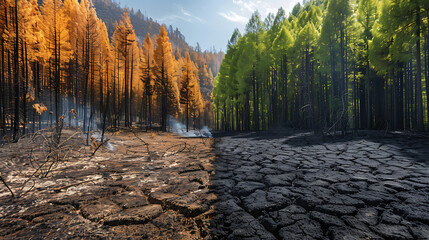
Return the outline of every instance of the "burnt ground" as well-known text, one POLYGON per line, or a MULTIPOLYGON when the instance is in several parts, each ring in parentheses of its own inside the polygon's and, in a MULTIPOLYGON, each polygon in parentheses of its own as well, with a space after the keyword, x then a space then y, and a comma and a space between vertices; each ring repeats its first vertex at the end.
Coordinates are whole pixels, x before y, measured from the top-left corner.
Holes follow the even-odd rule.
MULTIPOLYGON (((20 191, 21 186, 35 170, 37 156, 44 156, 41 147, 34 146, 34 142, 24 139, 17 143, 4 145, 0 150, 0 167, 2 175, 15 194, 24 193, 21 197, 15 199, 11 198, 4 185, 0 185, 0 239, 162 239, 199 239, 209 233, 205 223, 213 210, 212 203, 217 199, 208 187, 210 176, 213 172, 212 164, 214 157, 212 146, 213 139, 183 138, 165 133, 135 133, 124 131, 109 136, 109 143, 114 147, 113 152, 103 146, 91 158, 94 148, 83 146, 86 140, 79 134, 66 144, 75 146, 67 160, 56 165, 54 169, 46 178, 34 177, 25 185, 24 189, 20 191), (33 189, 25 194, 33 185, 33 189), (144 143, 148 144, 149 152, 144 143)), ((65 130, 62 141, 75 133, 71 130, 65 130)))
MULTIPOLYGON (((324 139, 304 133, 253 133, 225 136, 216 139, 184 138, 165 133, 136 133, 125 131, 109 136, 113 151, 103 146, 92 158, 93 147, 82 147, 84 140, 81 136, 74 136, 69 143, 80 147, 73 148, 66 160, 54 165, 51 172, 43 179, 39 174, 29 178, 43 158, 42 146, 25 139, 17 143, 6 144, 0 148, 0 169, 3 177, 19 198, 12 198, 4 185, 0 185, 0 239, 241 239, 429 239, 429 141, 427 137, 375 133, 359 137, 324 139), (29 179, 28 183, 21 189, 22 183, 29 179)), ((64 132, 64 140, 73 134, 72 129, 64 132)))

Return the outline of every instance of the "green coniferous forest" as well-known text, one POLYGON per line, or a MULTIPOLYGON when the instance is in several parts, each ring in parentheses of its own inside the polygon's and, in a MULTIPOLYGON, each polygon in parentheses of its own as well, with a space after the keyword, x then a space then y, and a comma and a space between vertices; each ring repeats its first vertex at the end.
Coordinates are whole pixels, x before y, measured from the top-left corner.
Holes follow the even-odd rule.
POLYGON ((429 0, 314 0, 303 5, 297 4, 289 15, 283 9, 279 9, 276 15, 270 14, 264 20, 256 10, 247 24, 244 32, 234 31, 228 43, 227 52, 215 79, 213 96, 215 124, 219 130, 263 130, 275 127, 291 127, 319 132, 328 132, 364 129, 403 130, 427 130, 429 106, 428 90, 429 84, 429 0))

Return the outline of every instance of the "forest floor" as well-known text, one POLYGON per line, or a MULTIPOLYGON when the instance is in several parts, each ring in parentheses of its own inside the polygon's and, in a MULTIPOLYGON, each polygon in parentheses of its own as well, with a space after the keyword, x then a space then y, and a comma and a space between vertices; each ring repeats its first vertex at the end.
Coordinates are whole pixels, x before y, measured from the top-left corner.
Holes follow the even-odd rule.
POLYGON ((168 133, 123 131, 107 135, 110 140, 93 154, 97 146, 85 146, 85 138, 72 129, 64 129, 61 140, 62 146, 47 152, 45 137, 33 135, 0 147, 0 174, 16 197, 0 182, 0 239, 230 239, 429 239, 429 139, 424 137, 376 132, 358 137, 324 139, 310 134, 289 131, 272 133, 250 133, 219 137, 215 139, 185 138, 168 133), (57 154, 60 159, 45 157, 57 154))

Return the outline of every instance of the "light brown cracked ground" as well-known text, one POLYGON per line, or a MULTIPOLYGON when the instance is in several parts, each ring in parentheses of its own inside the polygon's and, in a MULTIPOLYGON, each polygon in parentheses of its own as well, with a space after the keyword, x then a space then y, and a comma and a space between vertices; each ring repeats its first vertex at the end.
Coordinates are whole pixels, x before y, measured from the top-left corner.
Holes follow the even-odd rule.
MULTIPOLYGON (((34 178, 35 185, 33 190, 19 198, 13 200, 3 184, 0 189, 0 238, 7 239, 124 239, 128 238, 173 239, 199 239, 207 235, 209 218, 212 203, 218 198, 208 189, 210 176, 213 172, 212 161, 214 157, 212 149, 213 139, 184 138, 166 133, 137 133, 138 138, 131 131, 126 131, 109 136, 109 141, 115 150, 101 149, 92 157, 93 148, 87 147, 73 153, 67 162, 59 164, 47 178, 42 179, 34 178), (149 144, 149 154, 142 140, 149 144)), ((35 146, 28 146, 29 141, 23 140, 18 143, 7 144, 0 149, 0 166, 4 177, 7 172, 6 180, 13 190, 18 190, 20 185, 34 169, 29 162, 29 152, 32 148, 32 158, 37 157, 37 151, 43 151, 35 146)), ((64 130, 63 139, 72 136, 73 130, 64 130)), ((74 139, 74 144, 82 144, 86 141, 80 136, 74 139)), ((33 179, 26 187, 32 187, 33 179)))

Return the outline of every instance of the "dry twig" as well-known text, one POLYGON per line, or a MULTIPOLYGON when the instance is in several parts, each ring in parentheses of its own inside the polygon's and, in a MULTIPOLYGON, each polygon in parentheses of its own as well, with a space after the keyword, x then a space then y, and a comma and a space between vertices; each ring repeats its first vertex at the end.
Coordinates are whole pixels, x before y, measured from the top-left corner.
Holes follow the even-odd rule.
POLYGON ((151 152, 149 148, 149 144, 137 135, 137 133, 131 128, 130 127, 131 132, 135 135, 135 137, 141 141, 145 146, 147 150, 148 154, 150 154, 150 152, 151 152))
POLYGON ((12 190, 5 181, 1 175, 0 178, 1 181, 6 187, 10 192, 13 198, 15 198, 15 195, 12 190))
POLYGON ((162 156, 162 157, 171 156, 172 156, 178 153, 183 152, 187 149, 190 151, 191 151, 190 145, 188 148, 188 144, 186 142, 182 142, 184 143, 174 145, 168 148, 162 156), (181 149, 177 151, 173 152, 169 154, 167 154, 169 150, 175 147, 179 146, 183 145, 181 144, 184 144, 184 147, 181 149))
POLYGON ((90 182, 97 180, 99 179, 89 179, 91 180, 87 180, 71 184, 67 185, 62 187, 54 188, 54 192, 58 192, 57 193, 61 191, 61 190, 68 189, 68 188, 76 186, 82 184, 90 182))
POLYGON ((100 147, 101 149, 101 145, 102 146, 110 140, 111 139, 107 139, 107 140, 102 142, 99 144, 91 155, 92 156, 94 156, 96 152, 97 152, 100 147))

